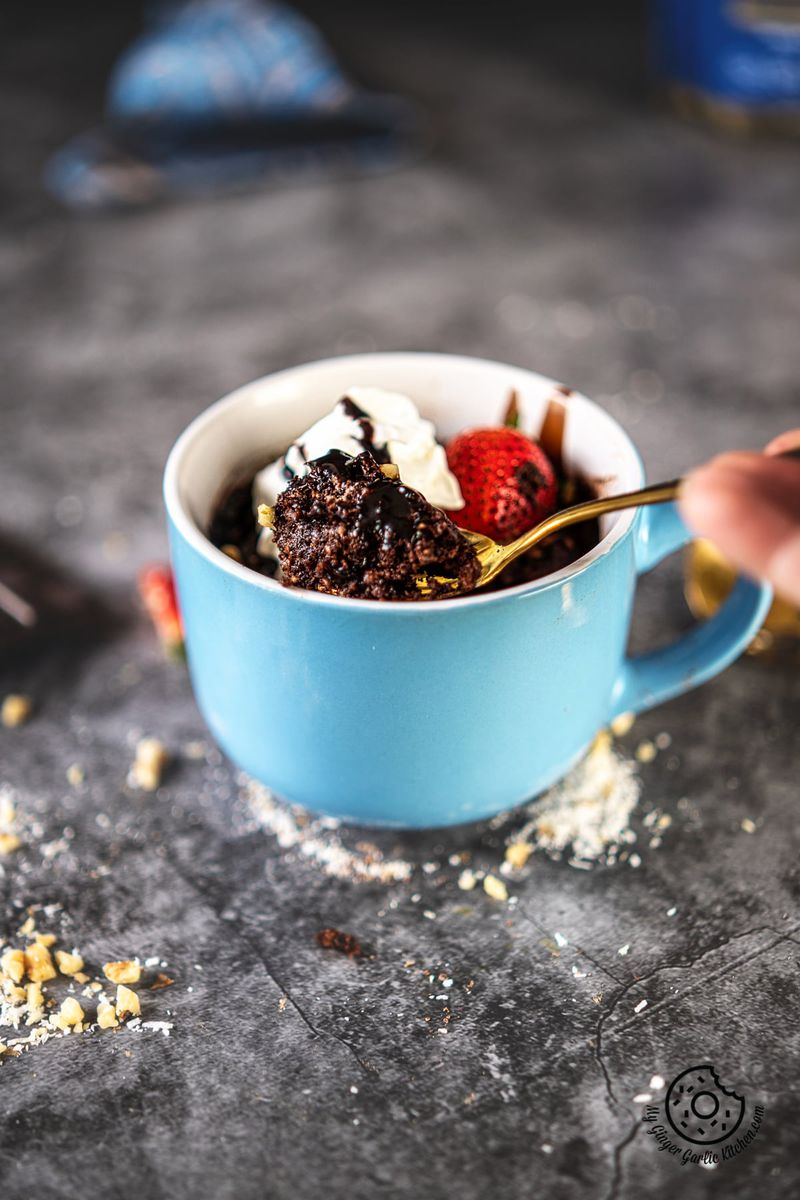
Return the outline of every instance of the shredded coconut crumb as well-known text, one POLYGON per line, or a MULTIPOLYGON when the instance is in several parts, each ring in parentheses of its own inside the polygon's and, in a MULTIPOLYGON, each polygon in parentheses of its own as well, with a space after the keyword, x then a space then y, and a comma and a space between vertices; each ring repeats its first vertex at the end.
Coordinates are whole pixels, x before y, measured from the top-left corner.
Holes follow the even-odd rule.
POLYGON ((376 845, 361 841, 355 851, 347 849, 335 832, 339 822, 322 818, 307 820, 304 814, 276 800, 268 790, 254 781, 246 780, 245 793, 254 814, 263 828, 273 835, 282 849, 296 850, 299 855, 321 866, 326 875, 356 882, 372 882, 395 883, 409 880, 413 872, 412 864, 403 860, 386 859, 376 845))
POLYGON ((170 1036, 171 1031, 174 1026, 172 1022, 151 1020, 152 1021, 145 1021, 141 1023, 141 1028, 147 1030, 154 1032, 160 1032, 166 1037, 170 1036))
POLYGON ((532 842, 552 858, 558 859, 571 847, 570 865, 585 869, 595 862, 613 863, 636 836, 630 828, 630 819, 639 799, 641 788, 634 763, 618 754, 607 731, 602 731, 587 754, 566 777, 528 807, 529 821, 514 836, 514 842, 532 842))

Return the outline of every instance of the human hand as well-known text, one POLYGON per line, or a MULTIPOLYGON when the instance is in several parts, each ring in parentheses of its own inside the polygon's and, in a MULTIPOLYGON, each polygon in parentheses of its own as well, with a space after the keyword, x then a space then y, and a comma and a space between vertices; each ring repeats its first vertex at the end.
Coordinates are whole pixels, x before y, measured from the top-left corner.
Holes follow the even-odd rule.
POLYGON ((764 453, 734 452, 721 455, 693 471, 687 477, 681 490, 679 505, 684 519, 693 532, 712 541, 732 563, 749 574, 768 580, 787 601, 800 605, 800 460, 776 459, 775 455, 800 448, 800 429, 782 434, 768 445, 764 453))

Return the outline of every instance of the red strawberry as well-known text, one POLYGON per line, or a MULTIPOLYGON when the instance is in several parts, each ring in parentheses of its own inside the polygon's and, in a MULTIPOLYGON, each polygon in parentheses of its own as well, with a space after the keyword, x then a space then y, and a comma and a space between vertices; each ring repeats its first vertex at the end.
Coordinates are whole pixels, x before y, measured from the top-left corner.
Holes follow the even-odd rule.
POLYGON ((152 565, 141 570, 138 579, 139 592, 145 607, 153 622, 163 647, 170 657, 182 657, 184 640, 182 622, 172 572, 168 566, 152 565))
POLYGON ((557 481, 553 467, 540 445, 517 430, 509 428, 485 428, 465 431, 455 437, 447 447, 447 457, 450 469, 459 481, 466 507, 451 514, 461 527, 488 536, 501 543, 506 543, 521 535, 553 512, 557 501, 557 481))

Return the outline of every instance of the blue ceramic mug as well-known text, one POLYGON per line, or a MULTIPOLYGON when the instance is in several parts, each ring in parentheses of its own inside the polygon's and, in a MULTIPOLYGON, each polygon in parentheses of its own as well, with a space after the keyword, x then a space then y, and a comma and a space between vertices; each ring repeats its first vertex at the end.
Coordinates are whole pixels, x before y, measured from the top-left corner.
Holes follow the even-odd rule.
MULTIPOLYGON (((217 742, 235 762, 282 797, 312 810, 359 823, 415 827, 441 826, 484 818, 528 799, 557 780, 579 758, 599 728, 620 712, 645 710, 712 677, 743 652, 770 607, 770 589, 742 579, 717 615, 672 645, 641 657, 626 658, 626 644, 637 576, 686 543, 689 536, 672 505, 625 512, 604 519, 600 544, 574 564, 537 582, 445 602, 407 603, 354 600, 289 589, 238 564, 215 548, 203 534, 222 488, 276 456, 352 386, 378 386, 409 394, 445 440, 466 427, 500 423, 512 388, 518 393, 523 429, 538 430, 556 384, 534 373, 499 363, 437 354, 387 353, 333 359, 286 370, 243 387, 198 417, 179 438, 166 465, 165 491, 175 575, 185 624, 189 665, 198 704, 217 742)), ((627 491, 643 484, 643 463, 625 432, 607 413, 583 396, 566 396, 564 462, 610 491, 627 491)))

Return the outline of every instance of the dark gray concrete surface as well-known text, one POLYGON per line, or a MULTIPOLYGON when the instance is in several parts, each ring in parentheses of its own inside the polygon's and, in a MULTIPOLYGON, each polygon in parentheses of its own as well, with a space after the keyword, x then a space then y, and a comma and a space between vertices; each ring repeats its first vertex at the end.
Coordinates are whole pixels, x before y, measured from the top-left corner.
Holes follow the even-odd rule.
MULTIPOLYGON (((161 955, 176 986, 146 996, 146 1017, 175 1021, 171 1038, 126 1032, 62 1039, 0 1066, 0 1187, 3 1197, 193 1198, 422 1196, 440 1198, 792 1196, 800 1189, 796 1131, 798 1035, 797 653, 745 658, 714 683, 639 720, 626 746, 666 729, 673 746, 642 769, 645 808, 660 807, 674 818, 657 850, 640 838, 642 864, 582 871, 536 856, 511 890, 519 902, 510 908, 459 890, 449 853, 468 849, 482 867, 500 862, 505 827, 377 840, 420 866, 411 882, 390 887, 331 880, 255 827, 233 768, 215 756, 191 761, 180 748, 205 734, 183 668, 164 662, 133 596, 137 566, 165 554, 159 475, 171 441, 192 416, 232 386, 271 369, 333 353, 374 348, 444 349, 508 359, 559 377, 603 401, 640 443, 651 478, 668 477, 721 447, 757 445, 796 421, 800 352, 796 148, 779 144, 734 144, 672 121, 645 101, 636 6, 600 7, 582 31, 569 11, 546 28, 502 5, 468 23, 449 5, 426 25, 377 6, 342 5, 332 35, 362 77, 417 96, 438 135, 431 154, 402 173, 257 193, 110 219, 75 220, 42 196, 37 175, 45 154, 93 120, 106 67, 137 21, 135 6, 69 6, 20 17, 0 87, 10 138, 0 165, 4 186, 0 487, 4 566, 40 597, 74 590, 77 606, 22 642, 2 627, 2 689, 31 693, 37 714, 25 729, 0 732, 0 782, 14 791, 27 842, 0 874, 0 936, 12 934, 27 904, 62 904, 49 925, 95 964, 123 954, 161 955), (714 1171, 680 1164, 656 1148, 640 1118, 649 1080, 707 1061, 767 1115, 754 1145, 714 1171), (157 797, 134 792, 124 783, 137 731, 162 737, 176 758, 157 797), (320 951, 313 935, 325 924, 353 931, 374 954, 360 963, 320 951), (452 1021, 440 1035, 442 1004, 407 960, 453 977, 452 1021), (86 768, 85 786, 70 788, 64 772, 75 761, 86 768), (554 956, 555 930, 570 942, 554 956)), ((634 641, 648 646, 687 626, 676 561, 644 584, 634 641)))

